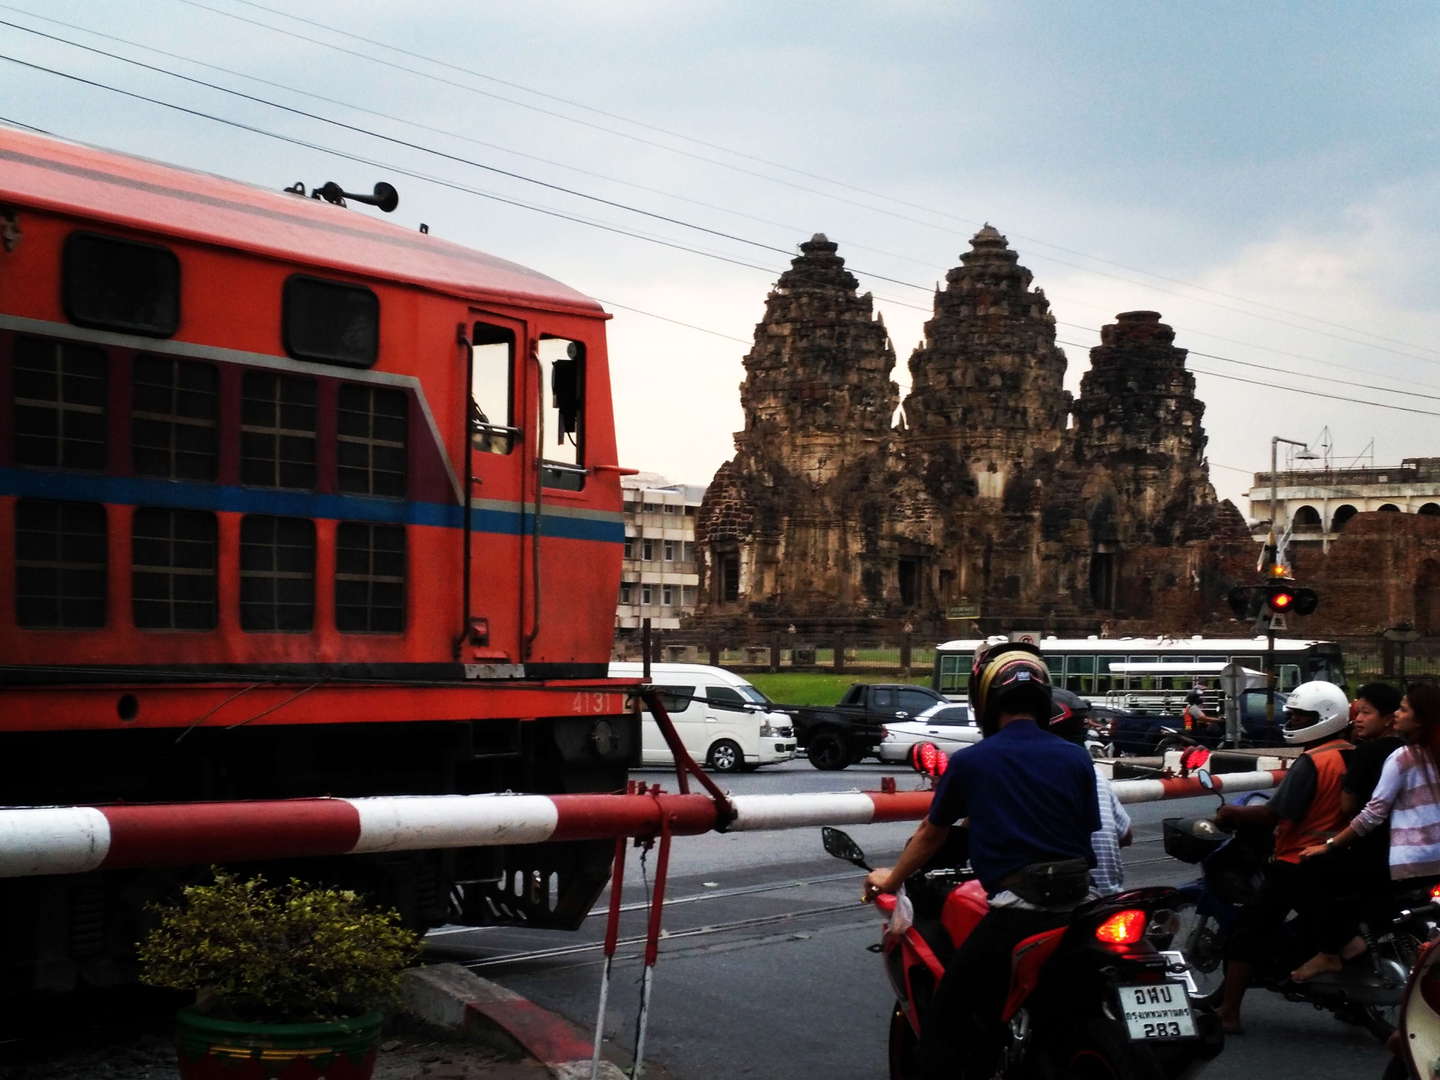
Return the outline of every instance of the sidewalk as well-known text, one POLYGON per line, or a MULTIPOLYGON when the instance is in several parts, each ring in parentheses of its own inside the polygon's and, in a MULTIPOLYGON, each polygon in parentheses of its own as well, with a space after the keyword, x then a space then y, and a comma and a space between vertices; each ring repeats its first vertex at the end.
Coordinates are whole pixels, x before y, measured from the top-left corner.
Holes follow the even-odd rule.
MULTIPOLYGON (((436 1080, 453 1076, 459 1080, 481 1075, 497 1080, 537 1080, 548 1075, 556 1080, 591 1080, 593 1043, 591 1034, 564 1017, 471 972, 459 964, 439 964, 408 970, 404 977, 404 1002, 407 1013, 431 1026, 451 1032, 502 1053, 522 1056, 501 1072, 498 1067, 486 1073, 432 1073, 436 1080)), ((626 1069, 609 1060, 602 1060, 594 1074, 599 1080, 624 1080, 628 1075, 629 1059, 624 1062, 626 1069)), ((660 1065, 646 1062, 643 1075, 659 1080, 667 1080, 669 1073, 660 1065)), ((621 1057, 615 1047, 602 1047, 605 1057, 621 1057)))

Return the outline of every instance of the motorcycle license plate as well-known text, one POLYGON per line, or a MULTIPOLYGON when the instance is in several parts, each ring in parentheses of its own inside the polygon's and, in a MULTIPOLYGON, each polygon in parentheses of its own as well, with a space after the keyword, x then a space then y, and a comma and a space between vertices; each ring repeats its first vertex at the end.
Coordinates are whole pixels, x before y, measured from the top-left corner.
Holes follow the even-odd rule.
POLYGON ((1179 982, 1163 982, 1148 985, 1122 986, 1117 988, 1120 1003, 1130 1039, 1142 1041, 1149 1040, 1195 1037, 1196 1031, 1185 985, 1179 982))

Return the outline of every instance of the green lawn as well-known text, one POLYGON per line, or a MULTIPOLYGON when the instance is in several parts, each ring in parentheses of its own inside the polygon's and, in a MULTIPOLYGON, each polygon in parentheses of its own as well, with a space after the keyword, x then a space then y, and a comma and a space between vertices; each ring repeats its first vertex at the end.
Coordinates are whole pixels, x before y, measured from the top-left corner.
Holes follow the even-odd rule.
MULTIPOLYGON (((896 682, 894 674, 877 673, 863 674, 829 674, 781 672, 748 674, 744 677, 776 703, 790 705, 835 705, 851 685, 858 682, 869 683, 896 682)), ((912 679, 915 685, 925 685, 925 676, 912 679)))

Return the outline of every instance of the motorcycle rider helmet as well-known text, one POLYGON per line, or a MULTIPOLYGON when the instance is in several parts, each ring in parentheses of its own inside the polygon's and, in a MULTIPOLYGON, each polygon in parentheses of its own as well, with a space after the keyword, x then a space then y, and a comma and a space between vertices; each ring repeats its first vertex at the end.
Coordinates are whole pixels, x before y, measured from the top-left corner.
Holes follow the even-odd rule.
POLYGON ((976 651, 967 693, 972 715, 981 729, 982 737, 993 735, 998 729, 998 720, 1002 713, 1029 714, 1042 724, 1053 714, 1049 671, 1038 649, 1029 643, 999 642, 981 645, 976 651))
POLYGON ((1091 704, 1079 695, 1059 687, 1051 687, 1052 707, 1047 729, 1065 740, 1079 744, 1084 743, 1091 704))
POLYGON ((1193 690, 1186 696, 1186 703, 1192 705, 1203 705, 1203 699, 1199 690, 1193 690))
POLYGON ((1282 734, 1285 742, 1293 744, 1308 744, 1336 735, 1344 731, 1350 724, 1349 702, 1342 690, 1333 683, 1317 680, 1298 685, 1285 701, 1286 722, 1282 734))

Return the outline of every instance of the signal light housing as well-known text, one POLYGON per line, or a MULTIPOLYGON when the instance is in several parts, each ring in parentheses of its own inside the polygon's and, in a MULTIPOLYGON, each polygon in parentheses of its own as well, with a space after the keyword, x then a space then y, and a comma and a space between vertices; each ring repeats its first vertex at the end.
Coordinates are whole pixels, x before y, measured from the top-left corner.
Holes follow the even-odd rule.
POLYGON ((1139 909, 1125 909, 1110 916, 1094 930, 1094 937, 1103 944, 1130 945, 1140 941, 1144 934, 1147 920, 1147 912, 1139 909))

